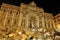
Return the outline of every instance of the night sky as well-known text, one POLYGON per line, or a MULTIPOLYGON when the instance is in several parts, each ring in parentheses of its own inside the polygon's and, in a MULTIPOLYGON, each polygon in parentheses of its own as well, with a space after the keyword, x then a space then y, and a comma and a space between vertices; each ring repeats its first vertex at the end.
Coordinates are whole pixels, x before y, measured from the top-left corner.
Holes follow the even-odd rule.
POLYGON ((20 6, 20 3, 23 3, 21 2, 29 4, 27 3, 34 1, 35 1, 35 2, 39 8, 40 6, 42 8, 46 11, 44 12, 52 13, 54 17, 56 15, 60 12, 60 1, 56 0, 0 0, 0 4, 5 3, 14 5, 19 6, 20 6))

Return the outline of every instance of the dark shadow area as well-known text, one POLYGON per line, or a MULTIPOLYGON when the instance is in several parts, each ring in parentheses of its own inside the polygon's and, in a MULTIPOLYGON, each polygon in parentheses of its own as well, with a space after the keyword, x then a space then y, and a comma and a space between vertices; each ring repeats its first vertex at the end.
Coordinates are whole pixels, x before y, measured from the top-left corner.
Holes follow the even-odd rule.
POLYGON ((60 36, 60 32, 55 31, 55 34, 53 35, 57 36, 55 35, 60 36))
POLYGON ((33 40, 33 36, 29 38, 29 40, 33 40))

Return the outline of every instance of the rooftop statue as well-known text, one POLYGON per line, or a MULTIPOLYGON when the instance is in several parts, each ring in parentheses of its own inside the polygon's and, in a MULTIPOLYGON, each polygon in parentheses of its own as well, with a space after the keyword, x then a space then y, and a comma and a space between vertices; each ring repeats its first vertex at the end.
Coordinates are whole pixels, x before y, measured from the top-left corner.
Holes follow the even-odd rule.
POLYGON ((36 6, 35 2, 33 1, 29 4, 32 5, 36 6))

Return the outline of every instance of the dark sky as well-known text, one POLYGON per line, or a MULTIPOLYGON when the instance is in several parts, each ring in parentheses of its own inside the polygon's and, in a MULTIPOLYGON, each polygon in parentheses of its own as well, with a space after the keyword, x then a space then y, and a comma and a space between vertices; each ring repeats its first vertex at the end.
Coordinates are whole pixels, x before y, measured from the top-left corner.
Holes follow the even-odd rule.
POLYGON ((38 7, 42 7, 45 11, 46 12, 52 13, 54 16, 60 12, 60 1, 58 0, 1 0, 0 3, 1 4, 2 3, 6 3, 18 6, 20 6, 20 3, 23 2, 28 4, 29 2, 34 1, 35 1, 38 7))

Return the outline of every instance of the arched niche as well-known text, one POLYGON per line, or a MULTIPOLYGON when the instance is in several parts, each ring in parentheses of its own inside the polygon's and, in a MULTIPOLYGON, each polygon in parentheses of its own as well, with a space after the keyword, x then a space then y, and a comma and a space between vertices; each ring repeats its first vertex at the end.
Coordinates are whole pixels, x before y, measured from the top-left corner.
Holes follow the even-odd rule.
POLYGON ((35 28, 38 28, 39 26, 39 16, 38 15, 33 13, 30 13, 26 15, 25 27, 26 26, 28 28, 33 28, 31 27, 35 28))

